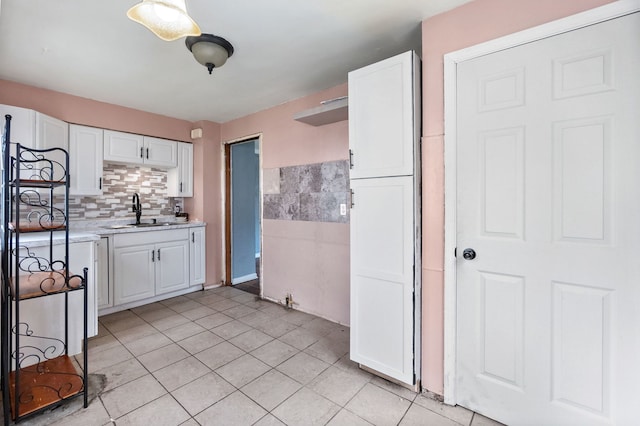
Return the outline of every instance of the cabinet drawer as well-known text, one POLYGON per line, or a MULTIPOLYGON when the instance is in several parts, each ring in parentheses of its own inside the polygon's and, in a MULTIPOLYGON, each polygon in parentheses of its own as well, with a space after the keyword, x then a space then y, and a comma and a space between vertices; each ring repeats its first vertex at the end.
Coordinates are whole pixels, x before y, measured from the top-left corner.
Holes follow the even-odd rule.
POLYGON ((189 236, 188 227, 183 229, 178 229, 159 231, 132 232, 130 233, 116 234, 114 237, 114 247, 122 247, 145 244, 153 244, 170 241, 188 240, 189 236))

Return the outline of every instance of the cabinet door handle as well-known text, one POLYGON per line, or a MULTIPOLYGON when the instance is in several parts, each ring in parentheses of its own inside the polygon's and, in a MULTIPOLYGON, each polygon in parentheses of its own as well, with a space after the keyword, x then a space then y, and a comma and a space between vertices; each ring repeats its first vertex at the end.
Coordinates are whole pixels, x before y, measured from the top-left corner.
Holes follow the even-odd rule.
POLYGON ((354 193, 353 189, 350 190, 350 195, 351 207, 352 209, 355 205, 354 200, 354 193))
POLYGON ((349 168, 352 169, 353 169, 354 166, 353 161, 353 152, 350 148, 349 150, 349 168))
POLYGON ((152 262, 155 262, 155 250, 152 250, 152 262))
POLYGON ((180 187, 179 192, 183 192, 183 184, 184 183, 180 182, 180 187))
POLYGON ((100 177, 99 180, 99 189, 102 190, 102 177, 100 177))
POLYGON ((192 232, 192 243, 195 243, 195 232, 192 232))
POLYGON ((149 148, 146 148, 146 158, 149 159, 149 148))
POLYGON ((161 259, 160 253, 160 249, 158 249, 158 253, 157 258, 159 262, 161 259))

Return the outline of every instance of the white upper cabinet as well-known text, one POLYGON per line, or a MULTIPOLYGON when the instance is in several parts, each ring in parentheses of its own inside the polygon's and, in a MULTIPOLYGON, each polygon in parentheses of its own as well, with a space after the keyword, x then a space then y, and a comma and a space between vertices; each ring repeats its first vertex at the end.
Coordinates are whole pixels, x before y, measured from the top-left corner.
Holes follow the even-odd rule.
MULTIPOLYGON (((54 118, 38 112, 36 112, 35 117, 36 136, 35 143, 35 148, 42 150, 57 148, 61 148, 68 152, 69 144, 69 127, 68 123, 54 118)), ((53 161, 51 169, 44 167, 39 169, 39 173, 42 178, 57 180, 64 179, 65 171, 69 169, 66 163, 67 156, 61 151, 57 150, 46 154, 46 158, 53 161)), ((55 193, 64 193, 64 188, 60 187, 55 190, 55 193)))
POLYGON ((115 131, 104 130, 104 160, 117 163, 137 164, 165 168, 172 168, 177 166, 177 142, 170 140, 115 131))
POLYGON ((144 155, 143 136, 141 135, 127 133, 109 130, 104 130, 104 160, 107 161, 119 163, 144 164, 144 155))
POLYGON ((69 140, 70 165, 69 169, 70 175, 70 195, 102 195, 103 151, 103 140, 104 132, 102 129, 71 124, 69 128, 70 135, 69 140))
POLYGON ((2 122, 4 124, 5 115, 12 115, 11 126, 11 142, 15 143, 19 143, 25 146, 33 148, 35 147, 35 116, 36 112, 33 110, 6 105, 0 105, 0 111, 2 122))
POLYGON ((350 178, 361 178, 410 175, 414 173, 414 142, 419 136, 419 128, 415 124, 420 110, 419 85, 419 60, 414 52, 407 52, 351 72, 348 77, 349 97, 349 140, 351 167, 350 178))
POLYGON ((168 170, 168 180, 167 182, 168 196, 175 197, 193 197, 193 145, 188 143, 177 142, 177 167, 168 170))
POLYGON ((36 112, 36 143, 35 145, 37 149, 43 149, 60 148, 68 150, 69 132, 69 126, 67 122, 36 112))
POLYGON ((175 167, 178 165, 177 152, 177 142, 169 140, 146 136, 143 137, 144 146, 144 164, 165 167, 175 167))
MULTIPOLYGON (((5 105, 0 105, 0 111, 4 122, 4 115, 9 114, 12 116, 11 125, 11 142, 20 144, 26 147, 44 150, 44 149, 59 148, 66 150, 69 148, 69 124, 63 121, 29 109, 5 105)), ((65 157, 62 152, 55 152, 47 154, 47 158, 53 160, 53 179, 57 179, 61 178, 63 169, 66 170, 65 157)), ((33 172, 44 175, 42 177, 46 179, 50 178, 51 169, 43 168, 33 172)), ((11 146, 12 155, 15 156, 15 147, 11 146)))

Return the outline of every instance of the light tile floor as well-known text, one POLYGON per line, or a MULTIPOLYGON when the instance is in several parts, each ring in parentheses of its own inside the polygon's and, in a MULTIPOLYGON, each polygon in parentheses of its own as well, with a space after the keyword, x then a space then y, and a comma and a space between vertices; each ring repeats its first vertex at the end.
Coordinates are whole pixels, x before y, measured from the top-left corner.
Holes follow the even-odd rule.
POLYGON ((460 407, 450 407, 360 370, 349 358, 349 328, 299 311, 289 310, 234 288, 224 287, 179 297, 102 317, 99 321, 99 335, 89 341, 89 371, 106 375, 106 388, 86 409, 81 409, 64 417, 44 415, 27 421, 28 425, 48 424, 65 425, 261 425, 418 425, 451 426, 458 425, 489 426, 499 423, 460 407))

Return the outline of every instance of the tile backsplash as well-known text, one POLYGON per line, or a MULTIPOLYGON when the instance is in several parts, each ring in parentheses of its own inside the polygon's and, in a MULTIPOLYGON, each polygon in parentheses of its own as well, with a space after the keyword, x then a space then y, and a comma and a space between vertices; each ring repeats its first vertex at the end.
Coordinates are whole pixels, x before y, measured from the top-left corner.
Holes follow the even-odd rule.
POLYGON ((264 190, 263 209, 263 214, 266 219, 349 223, 349 208, 346 215, 340 215, 340 204, 348 205, 349 195, 349 164, 347 160, 328 162, 263 170, 263 186, 264 190))
POLYGON ((132 203, 132 197, 135 192, 139 193, 144 217, 152 217, 170 215, 174 213, 173 207, 177 202, 182 206, 182 198, 167 197, 167 171, 165 170, 133 165, 115 164, 105 163, 103 170, 103 194, 99 196, 69 196, 69 216, 70 220, 114 219, 135 216, 131 209, 132 203))

